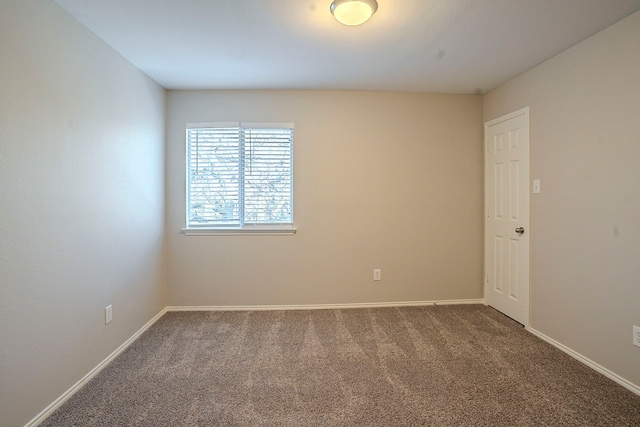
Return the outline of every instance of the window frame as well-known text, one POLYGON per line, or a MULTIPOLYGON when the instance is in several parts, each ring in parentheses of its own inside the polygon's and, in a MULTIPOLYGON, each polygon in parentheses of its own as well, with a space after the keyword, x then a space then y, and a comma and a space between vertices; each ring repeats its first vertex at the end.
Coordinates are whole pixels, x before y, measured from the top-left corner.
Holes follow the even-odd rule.
MULTIPOLYGON (((293 163, 294 153, 294 123, 246 122, 210 122, 208 123, 187 123, 185 129, 185 227, 180 231, 187 236, 215 235, 291 235, 296 233, 297 229, 294 224, 294 167, 293 163), (291 223, 275 224, 245 224, 243 215, 245 202, 243 189, 238 189, 238 202, 242 205, 238 208, 242 214, 238 224, 223 225, 205 224, 198 226, 190 223, 189 217, 190 213, 190 190, 189 137, 189 129, 205 129, 207 128, 238 128, 239 135, 243 135, 243 129, 291 129, 291 141, 290 154, 291 158, 290 169, 290 193, 291 223)), ((241 136, 239 144, 239 156, 243 157, 245 150, 245 140, 241 136)), ((244 176, 244 171, 240 172, 237 180, 241 181, 241 176, 244 176)), ((244 160, 240 160, 239 168, 243 168, 244 160)), ((239 185, 243 188, 244 182, 239 185)))

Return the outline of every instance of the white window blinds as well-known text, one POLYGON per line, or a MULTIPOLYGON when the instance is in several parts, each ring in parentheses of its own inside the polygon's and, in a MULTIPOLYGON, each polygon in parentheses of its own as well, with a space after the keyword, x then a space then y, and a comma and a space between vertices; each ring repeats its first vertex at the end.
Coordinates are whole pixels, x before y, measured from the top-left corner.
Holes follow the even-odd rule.
POLYGON ((292 182, 293 162, 293 124, 288 124, 213 123, 187 125, 187 228, 242 228, 258 226, 293 225, 293 187, 292 182))

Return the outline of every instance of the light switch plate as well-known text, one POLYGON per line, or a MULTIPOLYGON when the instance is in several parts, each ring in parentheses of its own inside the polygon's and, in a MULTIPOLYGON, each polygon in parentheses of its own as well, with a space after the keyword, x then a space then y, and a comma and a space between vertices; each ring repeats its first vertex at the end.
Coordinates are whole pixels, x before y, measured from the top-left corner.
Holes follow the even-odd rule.
POLYGON ((533 179, 533 193, 536 194, 540 193, 541 191, 541 186, 540 181, 539 179, 535 179, 534 181, 533 179))

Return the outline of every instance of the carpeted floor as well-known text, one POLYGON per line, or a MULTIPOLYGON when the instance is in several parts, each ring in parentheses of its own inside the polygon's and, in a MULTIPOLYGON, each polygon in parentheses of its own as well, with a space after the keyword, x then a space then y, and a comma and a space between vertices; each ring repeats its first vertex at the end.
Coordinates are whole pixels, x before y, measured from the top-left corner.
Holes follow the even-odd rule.
POLYGON ((164 316, 123 353, 44 422, 42 426, 640 426, 640 397, 578 362, 529 333, 512 320, 483 305, 454 306, 294 311, 226 312, 172 312, 164 316))

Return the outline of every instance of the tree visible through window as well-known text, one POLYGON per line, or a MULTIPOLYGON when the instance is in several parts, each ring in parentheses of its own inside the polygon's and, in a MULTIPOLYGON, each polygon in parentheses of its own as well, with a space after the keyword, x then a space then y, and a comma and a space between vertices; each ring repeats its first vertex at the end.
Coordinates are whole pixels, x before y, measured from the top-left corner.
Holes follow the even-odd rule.
POLYGON ((196 124, 187 126, 187 228, 246 228, 264 226, 289 226, 293 224, 292 193, 293 125, 289 124, 196 124))

